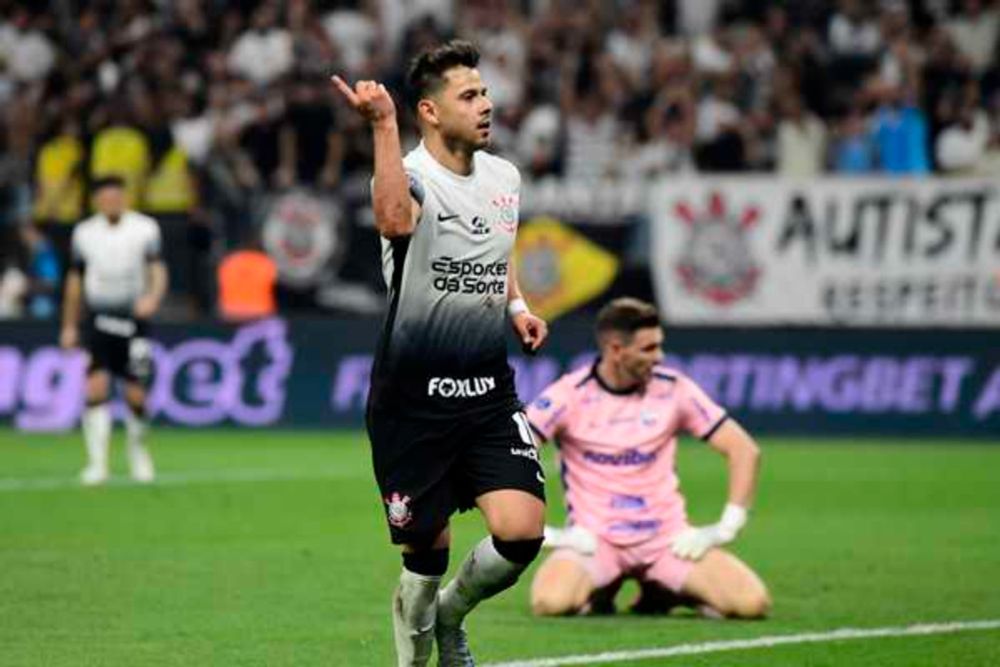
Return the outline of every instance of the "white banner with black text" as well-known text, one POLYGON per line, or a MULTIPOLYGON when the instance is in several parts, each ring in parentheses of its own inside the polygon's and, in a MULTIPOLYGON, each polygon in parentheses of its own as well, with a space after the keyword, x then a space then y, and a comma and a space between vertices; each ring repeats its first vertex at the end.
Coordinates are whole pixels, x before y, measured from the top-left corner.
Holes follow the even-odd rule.
POLYGON ((870 326, 1000 327, 1000 183, 969 179, 856 179, 834 178, 800 181, 751 177, 669 180, 652 187, 648 201, 651 228, 650 263, 659 304, 667 322, 758 325, 787 324, 870 326))

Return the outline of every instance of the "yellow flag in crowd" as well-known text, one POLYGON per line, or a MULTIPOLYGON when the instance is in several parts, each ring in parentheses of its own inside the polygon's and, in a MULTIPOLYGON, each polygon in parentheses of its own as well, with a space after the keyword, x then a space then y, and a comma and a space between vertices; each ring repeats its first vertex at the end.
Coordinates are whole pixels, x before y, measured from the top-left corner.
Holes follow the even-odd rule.
POLYGON ((610 285, 617 274, 619 262, 613 254, 561 222, 549 217, 536 217, 519 227, 515 251, 519 285, 533 312, 547 320, 551 320, 580 306, 604 292, 610 285))

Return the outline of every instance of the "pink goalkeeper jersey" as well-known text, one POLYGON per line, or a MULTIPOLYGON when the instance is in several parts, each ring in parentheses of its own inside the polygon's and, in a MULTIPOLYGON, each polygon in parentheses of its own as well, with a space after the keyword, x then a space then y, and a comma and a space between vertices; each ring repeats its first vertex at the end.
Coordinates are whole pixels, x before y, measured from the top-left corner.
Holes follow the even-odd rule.
POLYGON ((726 420, 726 413, 686 376, 673 370, 658 366, 644 391, 617 391, 605 385, 597 375, 596 365, 566 374, 547 388, 528 408, 527 415, 532 427, 547 440, 558 440, 569 522, 586 528, 613 544, 625 546, 671 535, 687 525, 685 502, 679 491, 675 467, 677 433, 685 432, 706 440, 726 420))

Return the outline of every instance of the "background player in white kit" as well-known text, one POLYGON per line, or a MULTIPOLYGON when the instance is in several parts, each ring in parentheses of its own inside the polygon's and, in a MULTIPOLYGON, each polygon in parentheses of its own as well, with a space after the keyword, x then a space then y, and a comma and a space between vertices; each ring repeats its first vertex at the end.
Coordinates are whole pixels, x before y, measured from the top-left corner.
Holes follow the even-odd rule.
POLYGON ((161 235, 157 222, 149 217, 125 208, 124 180, 111 175, 94 182, 96 214, 80 222, 74 229, 71 243, 72 263, 66 280, 60 345, 68 349, 80 345, 81 302, 86 305, 87 316, 83 343, 89 356, 86 383, 86 403, 82 423, 88 461, 80 476, 84 485, 102 485, 109 477, 109 452, 112 418, 108 404, 113 376, 124 380, 124 396, 128 409, 126 415, 126 450, 132 479, 146 484, 155 477, 153 461, 144 440, 147 429, 145 414, 146 389, 151 373, 151 350, 148 338, 148 321, 158 309, 167 287, 167 271, 161 257, 161 235))
POLYGON ((600 356, 593 366, 567 374, 543 391, 528 409, 529 421, 543 440, 556 440, 560 448, 569 528, 546 531, 547 545, 556 549, 537 571, 532 587, 532 609, 538 615, 576 614, 613 595, 624 578, 636 578, 643 587, 638 610, 669 607, 669 601, 695 606, 710 616, 759 618, 771 608, 769 594, 758 576, 738 558, 721 547, 734 539, 744 525, 755 490, 760 451, 752 438, 687 376, 661 365, 663 334, 655 306, 626 297, 608 303, 597 316, 597 332, 600 356), (683 431, 702 439, 727 458, 729 470, 728 502, 717 524, 690 527, 675 470, 677 435, 683 431))
POLYGON ((436 636, 440 666, 474 665, 461 623, 475 605, 511 586, 540 550, 544 518, 544 482, 531 433, 518 401, 506 352, 506 329, 511 324, 526 349, 536 350, 548 335, 545 323, 528 312, 517 285, 511 259, 516 231, 520 177, 515 166, 482 150, 489 143, 492 106, 476 66, 480 55, 470 43, 455 41, 417 56, 407 77, 423 142, 402 159, 394 102, 382 84, 361 80, 352 88, 335 76, 333 82, 348 101, 372 126, 375 151, 373 207, 383 246, 383 270, 391 304, 375 358, 367 417, 374 466, 393 542, 403 546, 403 568, 392 609, 399 666, 426 665, 436 636), (447 568, 451 513, 478 506, 491 534, 476 546, 451 582, 439 592, 440 581, 447 568))

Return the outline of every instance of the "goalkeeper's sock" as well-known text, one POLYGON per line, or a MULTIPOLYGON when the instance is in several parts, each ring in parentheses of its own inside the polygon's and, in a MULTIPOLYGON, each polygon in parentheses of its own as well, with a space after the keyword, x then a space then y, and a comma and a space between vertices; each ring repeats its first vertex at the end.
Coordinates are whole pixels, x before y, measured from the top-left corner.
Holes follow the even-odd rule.
POLYGON ((404 566, 393 599, 393 622, 398 667, 423 667, 429 660, 434 644, 434 628, 437 611, 437 598, 441 580, 447 566, 448 549, 403 554, 404 566))
POLYGON ((454 579, 441 591, 438 607, 438 622, 450 626, 459 626, 466 615, 480 602, 495 595, 512 586, 541 549, 542 538, 527 540, 505 541, 488 535, 477 545, 462 564, 454 579))

